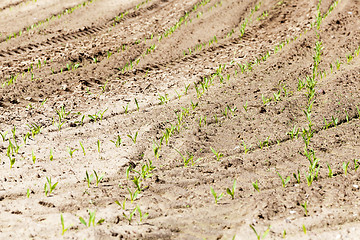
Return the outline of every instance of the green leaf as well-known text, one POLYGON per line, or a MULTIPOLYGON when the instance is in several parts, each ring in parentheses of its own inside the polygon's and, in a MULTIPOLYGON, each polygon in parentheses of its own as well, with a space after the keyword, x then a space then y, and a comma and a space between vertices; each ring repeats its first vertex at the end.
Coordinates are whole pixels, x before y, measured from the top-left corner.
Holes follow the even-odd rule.
POLYGON ((285 186, 290 180, 290 176, 288 176, 285 181, 285 186))
POLYGON ((101 219, 97 222, 97 226, 98 225, 102 224, 105 220, 106 219, 101 219))
POLYGON ((80 222, 86 226, 87 228, 87 223, 86 222, 82 217, 79 217, 80 222))
POLYGON ((50 193, 51 192, 55 189, 56 185, 57 187, 58 182, 57 182, 52 186, 51 187, 50 193))
POLYGON ((232 198, 233 199, 234 199, 234 195, 232 191, 228 188, 227 187, 226 191, 232 198))
POLYGON ((271 227, 270 225, 267 230, 264 232, 263 237, 264 238, 269 234, 270 230, 270 226, 271 227))

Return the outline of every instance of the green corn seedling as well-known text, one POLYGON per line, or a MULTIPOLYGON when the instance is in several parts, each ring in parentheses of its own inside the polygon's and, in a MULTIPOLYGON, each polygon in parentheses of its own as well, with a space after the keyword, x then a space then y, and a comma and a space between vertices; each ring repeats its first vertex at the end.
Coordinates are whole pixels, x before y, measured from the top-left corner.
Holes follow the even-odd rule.
POLYGON ((137 209, 138 208, 134 208, 129 214, 129 216, 126 215, 124 211, 123 214, 123 215, 126 220, 128 220, 129 225, 131 225, 131 224, 133 217, 134 216, 137 209))
POLYGON ((244 141, 243 140, 242 146, 243 144, 244 150, 245 155, 251 148, 251 144, 248 149, 247 147, 244 141))
POLYGON ((159 94, 158 95, 159 97, 158 98, 160 101, 159 105, 160 103, 160 105, 165 104, 169 101, 168 96, 168 94, 166 94, 163 96, 159 94))
POLYGON ((134 101, 135 99, 136 108, 137 106, 137 111, 139 111, 139 105, 137 99, 135 97, 134 101))
POLYGON ((211 147, 210 148, 212 152, 213 152, 216 157, 216 160, 219 161, 220 161, 220 158, 223 157, 223 154, 219 152, 218 152, 214 149, 211 147))
POLYGON ((121 203, 117 200, 114 202, 118 205, 124 210, 126 209, 126 197, 123 202, 124 203, 121 203))
POLYGON ((133 178, 133 182, 135 185, 139 193, 140 192, 144 189, 141 187, 141 182, 142 182, 140 177, 142 176, 134 176, 133 178))
POLYGON ((258 234, 254 227, 250 224, 249 227, 250 225, 250 227, 254 232, 258 240, 261 240, 262 237, 262 239, 266 238, 266 237, 270 231, 270 227, 272 226, 269 226, 265 232, 264 232, 262 236, 260 235, 262 234, 258 234))
POLYGON ((299 130, 296 126, 297 125, 295 125, 292 130, 293 131, 288 132, 287 135, 289 135, 291 139, 292 140, 293 140, 295 136, 296 140, 298 138, 299 130))
POLYGON ((3 133, 1 131, 0 134, 2 138, 3 142, 5 142, 6 138, 6 136, 8 132, 7 131, 3 133))
POLYGON ((45 196, 48 196, 48 194, 51 194, 54 190, 58 183, 57 181, 55 184, 52 184, 51 181, 51 176, 50 178, 46 177, 47 181, 47 183, 45 183, 44 188, 45 196))
POLYGON ((65 228, 63 215, 61 213, 61 219, 62 233, 61 235, 65 235, 64 234, 71 226, 67 228, 65 228))
POLYGON ((247 112, 248 110, 248 102, 246 101, 245 105, 243 105, 244 110, 247 112))
POLYGON ((256 181, 252 183, 253 186, 256 191, 260 192, 259 188, 259 184, 257 179, 256 181))
POLYGON ((160 155, 159 152, 161 148, 160 147, 157 143, 153 142, 153 146, 152 144, 153 148, 153 150, 155 158, 158 159, 160 155))
POLYGON ((200 158, 195 161, 194 160, 194 156, 191 154, 187 152, 187 157, 182 154, 179 150, 175 149, 183 159, 184 166, 187 167, 187 166, 191 161, 192 166, 194 166, 194 164, 200 160, 201 160, 200 158))
POLYGON ((308 211, 307 206, 308 202, 306 200, 303 205, 302 203, 301 206, 303 207, 305 216, 309 215, 308 214, 308 211))
POLYGON ((128 114, 128 111, 129 103, 124 107, 123 105, 124 113, 127 114, 128 114))
POLYGON ((101 144, 100 140, 97 140, 97 146, 98 152, 100 155, 101 151, 101 144))
POLYGON ((137 210, 139 214, 139 218, 140 224, 143 220, 143 219, 147 218, 149 214, 150 213, 144 213, 143 215, 142 211, 139 206, 137 206, 137 210))
POLYGON ((188 90, 190 86, 190 84, 186 85, 185 84, 185 88, 184 95, 187 95, 188 90))
POLYGON ((282 184, 282 185, 285 189, 287 183, 290 181, 290 176, 286 177, 286 179, 285 179, 281 176, 279 172, 276 171, 277 174, 281 180, 282 184))
POLYGON ((345 163, 347 162, 343 162, 343 166, 342 164, 345 176, 347 175, 348 167, 350 162, 345 163))
POLYGON ((114 143, 117 148, 119 148, 121 145, 122 140, 120 136, 121 135, 118 135, 116 140, 109 140, 114 143))
POLYGON ((332 178, 333 177, 333 173, 331 168, 329 164, 327 162, 328 171, 329 169, 328 176, 330 178, 332 178))
POLYGON ((53 161, 53 149, 50 149, 50 158, 49 156, 50 161, 53 161))
POLYGON ((85 148, 84 147, 81 141, 79 141, 80 146, 83 152, 84 157, 86 154, 85 148))
POLYGON ((72 149, 71 147, 67 147, 68 152, 71 158, 73 157, 73 153, 79 149, 72 149))
POLYGON ((129 187, 127 187, 130 197, 130 200, 132 204, 135 199, 136 199, 139 192, 138 189, 134 189, 136 190, 133 192, 131 191, 129 187))
POLYGON ((138 136, 138 132, 136 132, 133 138, 131 135, 126 135, 134 142, 132 143, 136 144, 137 136, 138 136))
POLYGON ((236 180, 234 180, 232 188, 233 189, 227 188, 226 191, 231 197, 233 201, 235 196, 235 194, 234 196, 236 185, 236 180))
POLYGON ((103 84, 105 85, 100 86, 100 87, 102 91, 102 93, 105 93, 106 89, 106 86, 109 80, 108 80, 103 84))
POLYGON ((86 175, 85 179, 87 183, 88 187, 89 189, 90 187, 90 185, 93 179, 94 175, 92 173, 90 176, 86 170, 86 175))
POLYGON ((358 159, 355 159, 353 160, 354 164, 354 168, 356 172, 359 167, 360 166, 359 161, 358 159))
MULTIPOLYGON (((89 218, 88 223, 83 219, 85 218, 79 217, 80 222, 86 226, 86 227, 90 227, 92 223, 93 227, 95 227, 95 222, 96 215, 96 211, 90 212, 92 211, 88 210, 89 218)), ((105 221, 104 219, 100 219, 96 224, 97 225, 98 225, 104 222, 105 221)))
POLYGON ((103 174, 100 176, 99 177, 97 173, 94 169, 93 171, 95 175, 96 185, 97 187, 98 185, 102 180, 104 176, 103 174))
POLYGON ((215 204, 217 204, 219 200, 223 197, 223 193, 222 193, 219 195, 218 196, 214 189, 210 186, 210 189, 211 193, 213 196, 215 200, 215 204))
POLYGON ((35 165, 36 159, 36 157, 33 150, 32 151, 32 160, 35 165))
POLYGON ((179 100, 180 100, 182 95, 180 94, 175 90, 175 92, 177 95, 179 100))

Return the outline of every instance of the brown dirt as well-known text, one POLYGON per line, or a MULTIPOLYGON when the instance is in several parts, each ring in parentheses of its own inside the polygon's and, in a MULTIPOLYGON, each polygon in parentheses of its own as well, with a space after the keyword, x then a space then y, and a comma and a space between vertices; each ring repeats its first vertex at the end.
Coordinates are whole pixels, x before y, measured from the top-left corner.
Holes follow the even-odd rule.
POLYGON ((249 224, 262 234, 271 226, 266 239, 308 239, 358 239, 360 232, 358 203, 360 179, 353 159, 360 159, 359 116, 360 61, 358 56, 360 44, 360 2, 356 0, 342 0, 329 12, 334 1, 322 0, 319 11, 325 16, 318 31, 312 24, 316 19, 318 1, 285 0, 279 1, 263 0, 258 11, 252 11, 258 2, 251 0, 228 0, 216 1, 178 0, 120 1, 116 0, 66 1, 41 0, 33 1, 7 1, 0 3, 0 62, 0 80, 0 132, 7 135, 0 139, 0 239, 257 239, 249 224), (301 132, 310 124, 303 111, 309 106, 305 87, 299 90, 297 83, 313 73, 315 45, 320 40, 323 46, 311 116, 313 134, 309 145, 318 160, 318 178, 308 185, 305 176, 309 171, 309 162, 304 153, 305 144, 301 132), (134 178, 140 176, 142 188, 132 203, 128 190, 135 192, 134 178), (104 177, 97 186, 94 178, 89 187, 85 179, 86 173, 93 174, 93 170, 104 177), (89 212, 96 211, 95 226, 87 227, 80 222, 79 217, 89 220, 89 212), (44 186, 47 177, 58 184, 51 194, 45 195, 44 186), (130 222, 126 219, 136 206, 149 215, 141 221, 138 211, 130 222), (32 124, 40 126, 42 132, 23 141, 32 124), (58 127, 58 113, 63 106, 68 115, 62 119, 62 128, 58 127), (140 172, 151 161, 155 168, 144 177, 140 172), (216 204, 209 188, 225 195, 216 204), (235 181, 236 185, 234 200, 225 192, 235 181), (178 151, 187 158, 192 155, 194 161, 186 166, 178 151), (276 171, 284 177, 291 176, 284 188, 276 171), (291 138, 289 133, 294 127, 300 131, 298 137, 291 138), (67 231, 61 236, 61 213, 67 231), (247 19, 245 34, 240 38, 240 28, 247 19), (118 135, 123 139, 119 147, 113 144, 118 135), (247 64, 251 67, 243 72, 238 64, 247 64), (222 154, 218 162, 211 148, 222 154), (19 146, 18 151, 8 150, 10 144, 19 146), (158 157, 153 153, 162 140, 158 157), (95 121, 90 118, 101 113, 103 117, 95 121), (299 172, 301 176, 299 184, 293 175, 299 172), (126 200, 124 208, 114 202, 126 200), (259 185, 259 192, 252 186, 256 180, 259 185), (202 89, 205 79, 213 81, 202 89), (171 130, 170 139, 161 138, 171 130), (329 177, 328 165, 332 168, 333 176, 329 177), (342 166, 348 162, 347 175, 342 166), (11 169, 9 158, 16 160, 11 169), (260 59, 268 52, 269 56, 265 61, 260 59), (134 170, 126 177, 129 166, 134 170), (38 24, 33 29, 25 30, 33 24, 38 24), (302 205, 307 202, 307 215, 302 205), (337 60, 342 63, 338 69, 335 64, 337 60), (16 32, 18 37, 6 38, 16 32), (135 143, 129 138, 137 135, 135 143), (68 148, 75 150, 71 157, 68 148), (263 104, 263 98, 272 100, 263 104), (76 6, 72 12, 63 13, 76 6))

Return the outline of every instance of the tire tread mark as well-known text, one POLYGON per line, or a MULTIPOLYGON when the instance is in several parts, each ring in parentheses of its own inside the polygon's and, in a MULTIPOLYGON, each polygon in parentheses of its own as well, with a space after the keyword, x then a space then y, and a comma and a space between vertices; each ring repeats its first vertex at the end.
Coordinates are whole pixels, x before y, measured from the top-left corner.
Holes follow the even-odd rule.
MULTIPOLYGON (((75 32, 58 35, 37 44, 34 44, 30 43, 26 46, 22 46, 21 51, 17 51, 21 48, 14 48, 6 51, 0 51, 0 57, 12 56, 15 54, 13 53, 19 54, 30 51, 30 50, 34 50, 34 48, 39 48, 40 46, 44 46, 45 41, 48 45, 64 42, 64 40, 76 39, 78 38, 87 36, 101 31, 112 25, 113 21, 113 19, 111 19, 104 23, 102 26, 86 27, 76 30, 75 32)), ((126 15, 123 19, 123 21, 127 19, 134 18, 140 16, 142 12, 143 13, 145 12, 144 9, 140 9, 136 12, 132 12, 126 15)), ((155 3, 145 9, 149 11, 150 11, 160 6, 156 3, 155 3)))

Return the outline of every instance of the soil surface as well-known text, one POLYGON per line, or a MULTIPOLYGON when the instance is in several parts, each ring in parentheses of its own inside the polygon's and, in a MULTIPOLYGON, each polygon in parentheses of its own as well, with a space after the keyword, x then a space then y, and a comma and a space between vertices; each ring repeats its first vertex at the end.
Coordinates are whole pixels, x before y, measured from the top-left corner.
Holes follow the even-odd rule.
POLYGON ((360 235, 359 213, 360 185, 360 133, 359 129, 360 83, 360 0, 323 1, 285 0, 203 0, 90 0, 86 1, 54 0, 8 0, 0 2, 0 163, 0 239, 257 239, 256 234, 267 239, 355 239, 360 235), (316 61, 316 45, 320 60, 316 61))

